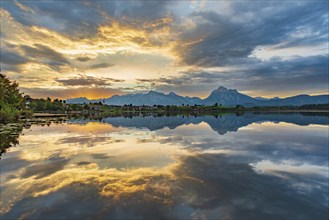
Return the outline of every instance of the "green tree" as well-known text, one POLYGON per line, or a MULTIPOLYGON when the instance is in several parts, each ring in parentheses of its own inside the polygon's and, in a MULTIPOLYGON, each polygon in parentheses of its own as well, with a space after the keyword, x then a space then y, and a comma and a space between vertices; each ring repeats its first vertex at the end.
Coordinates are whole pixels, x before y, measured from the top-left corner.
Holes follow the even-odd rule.
POLYGON ((14 120, 18 118, 21 110, 24 108, 24 99, 22 93, 21 94, 18 87, 18 83, 14 82, 11 82, 5 75, 0 73, 0 122, 5 122, 14 120))

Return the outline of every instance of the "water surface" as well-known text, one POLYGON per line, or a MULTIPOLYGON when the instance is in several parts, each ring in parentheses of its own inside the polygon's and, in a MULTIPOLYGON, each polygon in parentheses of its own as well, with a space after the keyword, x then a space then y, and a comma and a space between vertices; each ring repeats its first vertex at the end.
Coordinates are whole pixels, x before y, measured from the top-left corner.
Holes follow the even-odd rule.
POLYGON ((63 121, 48 121, 35 123, 15 124, 0 127, 1 150, 6 151, 1 157, 1 219, 208 219, 328 219, 328 140, 329 118, 327 114, 304 115, 300 114, 255 114, 249 113, 241 116, 230 114, 219 116, 204 116, 200 117, 188 116, 158 117, 154 116, 140 117, 117 117, 97 119, 70 119, 63 121))

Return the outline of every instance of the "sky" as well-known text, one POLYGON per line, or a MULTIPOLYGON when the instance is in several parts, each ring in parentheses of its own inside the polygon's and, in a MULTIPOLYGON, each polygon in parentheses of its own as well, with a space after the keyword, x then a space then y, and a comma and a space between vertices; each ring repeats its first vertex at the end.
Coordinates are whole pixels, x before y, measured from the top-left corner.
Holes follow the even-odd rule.
POLYGON ((276 96, 285 97, 301 94, 309 94, 313 95, 329 93, 328 54, 328 1, 251 1, 187 1, 139 1, 135 0, 115 1, 97 1, 86 0, 64 1, 52 0, 26 1, 1 0, 1 71, 11 79, 18 82, 23 92, 34 97, 70 98, 85 97, 92 99, 109 97, 113 95, 142 92, 153 90, 166 93, 173 92, 182 95, 207 97, 211 91, 220 86, 235 89, 245 94, 253 96, 272 97, 276 96))

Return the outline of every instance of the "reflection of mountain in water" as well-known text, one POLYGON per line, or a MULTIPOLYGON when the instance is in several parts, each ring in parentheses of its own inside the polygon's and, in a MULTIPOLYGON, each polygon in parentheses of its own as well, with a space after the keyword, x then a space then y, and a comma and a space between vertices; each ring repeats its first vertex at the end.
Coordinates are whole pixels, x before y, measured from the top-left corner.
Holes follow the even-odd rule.
POLYGON ((233 114, 225 115, 221 117, 215 118, 211 118, 207 117, 204 121, 209 124, 212 129, 223 135, 229 131, 237 131, 241 127, 243 127, 253 123, 266 122, 273 122, 277 123, 282 122, 290 123, 300 125, 308 125, 312 124, 327 125, 329 124, 329 117, 324 115, 322 116, 308 116, 301 114, 258 114, 248 113, 241 116, 237 116, 233 114))
POLYGON ((162 129, 166 127, 173 129, 181 125, 196 124, 203 122, 207 123, 212 129, 222 135, 230 131, 237 131, 241 127, 246 126, 252 123, 259 122, 265 122, 267 121, 276 123, 281 122, 291 123, 299 125, 307 125, 311 124, 328 125, 329 123, 329 116, 327 113, 321 114, 303 114, 299 113, 279 114, 274 113, 266 114, 247 113, 240 116, 235 115, 237 114, 227 114, 220 116, 201 116, 197 117, 193 116, 181 116, 161 117, 157 116, 135 117, 111 117, 100 120, 105 123, 108 123, 116 127, 125 127, 146 128, 153 131, 154 130, 162 129))

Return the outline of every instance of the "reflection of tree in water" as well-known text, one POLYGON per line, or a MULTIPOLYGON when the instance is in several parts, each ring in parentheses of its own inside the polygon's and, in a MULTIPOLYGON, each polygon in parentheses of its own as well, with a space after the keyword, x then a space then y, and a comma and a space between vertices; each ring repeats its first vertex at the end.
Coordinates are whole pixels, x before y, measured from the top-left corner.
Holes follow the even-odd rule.
POLYGON ((24 127, 24 124, 18 123, 14 123, 16 124, 10 124, 1 126, 0 129, 0 158, 1 160, 1 156, 11 147, 15 146, 19 144, 19 139, 18 141, 20 134, 21 134, 24 127))
POLYGON ((7 152, 10 147, 13 147, 19 144, 19 138, 22 133, 23 129, 28 129, 30 128, 32 124, 38 126, 50 126, 52 122, 53 123, 58 124, 65 122, 65 119, 60 118, 56 119, 34 119, 33 121, 17 123, 8 124, 4 125, 0 125, 0 159, 3 154, 7 152))

